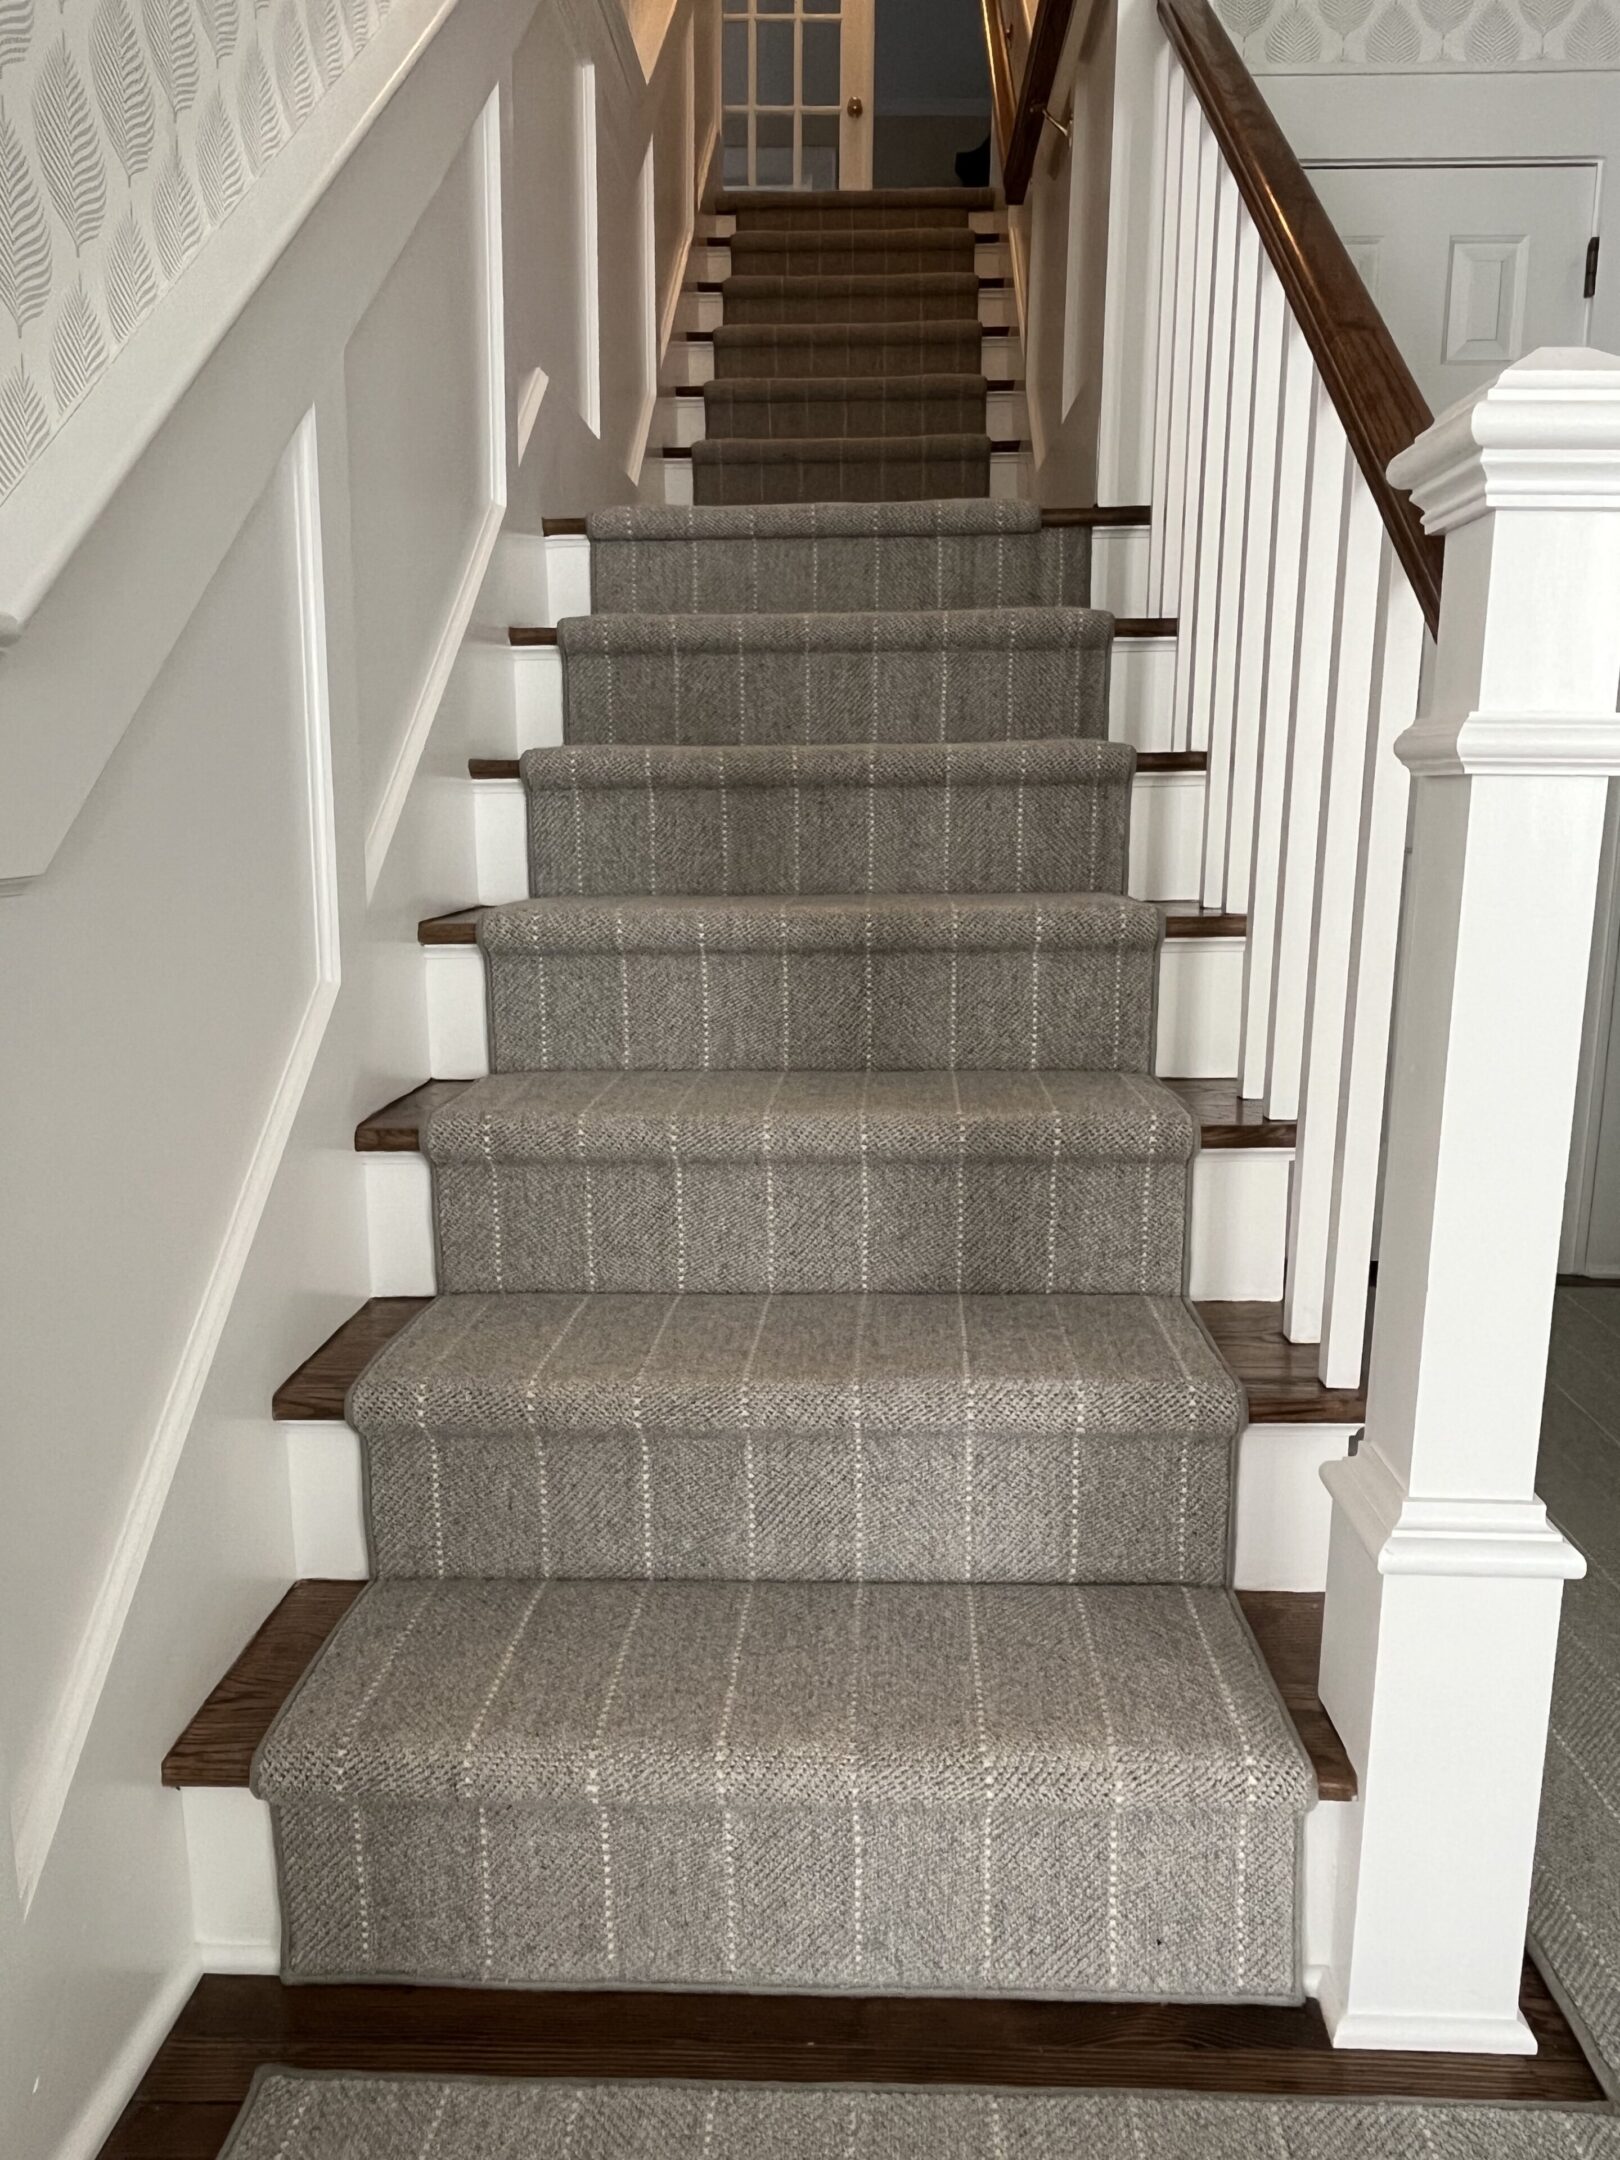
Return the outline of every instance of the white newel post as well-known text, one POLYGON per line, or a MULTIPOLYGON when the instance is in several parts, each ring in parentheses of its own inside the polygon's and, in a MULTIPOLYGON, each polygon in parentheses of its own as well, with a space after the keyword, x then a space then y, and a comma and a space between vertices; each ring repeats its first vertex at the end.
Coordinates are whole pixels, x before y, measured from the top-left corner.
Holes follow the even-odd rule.
POLYGON ((1356 1455, 1324 1471, 1334 1501, 1320 1691, 1360 1777, 1321 2002, 1338 2046, 1534 2052, 1518 2007, 1519 1982, 1562 1587, 1585 1566, 1535 1497, 1541 1409, 1606 789, 1620 762, 1620 359, 1584 351, 1539 351, 1439 419, 1390 469, 1446 543, 1443 612, 1431 696, 1396 748, 1413 778, 1411 880, 1391 1073, 1383 1223, 1365 1434, 1356 1455))

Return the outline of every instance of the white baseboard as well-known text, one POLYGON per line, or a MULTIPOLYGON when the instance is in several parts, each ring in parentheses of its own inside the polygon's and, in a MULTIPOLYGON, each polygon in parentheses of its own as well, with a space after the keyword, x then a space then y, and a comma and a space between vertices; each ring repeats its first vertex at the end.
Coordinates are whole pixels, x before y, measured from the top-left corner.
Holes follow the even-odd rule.
POLYGON ((200 1953, 190 1953, 161 1976, 147 2005, 107 2065, 71 2127, 57 2147, 52 2160, 96 2160, 117 2121, 206 1968, 200 1953))

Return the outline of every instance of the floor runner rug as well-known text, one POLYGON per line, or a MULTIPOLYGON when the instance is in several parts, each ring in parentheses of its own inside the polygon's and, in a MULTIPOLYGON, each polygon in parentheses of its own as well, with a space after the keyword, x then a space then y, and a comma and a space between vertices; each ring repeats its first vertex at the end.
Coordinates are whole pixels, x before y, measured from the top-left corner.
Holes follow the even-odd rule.
POLYGON ((1428 2102, 1264 2100, 1160 2093, 985 2091, 647 2084, 317 2077, 273 2069, 260 2074, 227 2148, 225 2160, 550 2160, 968 2160, 1356 2160, 1605 2160, 1620 2154, 1620 2118, 1603 2109, 1428 2102))

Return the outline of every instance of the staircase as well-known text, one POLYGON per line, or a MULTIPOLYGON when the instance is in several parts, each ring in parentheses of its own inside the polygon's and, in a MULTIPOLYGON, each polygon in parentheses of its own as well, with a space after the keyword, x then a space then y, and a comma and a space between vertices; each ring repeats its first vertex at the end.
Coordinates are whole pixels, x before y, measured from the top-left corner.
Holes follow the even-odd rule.
POLYGON ((668 503, 710 506, 803 502, 913 501, 1019 495, 1025 476, 1022 405, 1006 306, 1009 259, 990 190, 920 190, 718 195, 693 297, 687 379, 665 402, 662 486, 668 503))
POLYGON ((257 1752, 252 1784, 275 1814, 287 1972, 304 1979, 954 1993, 1288 2002, 1300 1996, 1300 1829, 1316 1780, 1231 1590, 1233 1482, 1244 1395, 1185 1299, 1194 1116, 1152 1073, 1161 911, 1127 895, 1133 749, 1108 739, 1111 620, 1086 607, 1086 533, 987 500, 989 436, 938 424, 983 408, 983 379, 920 366, 962 333, 974 239, 955 199, 870 197, 787 211, 734 198, 733 270, 705 409, 726 431, 693 446, 695 509, 604 512, 591 521, 593 613, 560 626, 566 739, 522 755, 530 898, 482 911, 492 1068, 427 1117, 439 1291, 352 1388, 347 1413, 364 1446, 373 1576, 257 1752))

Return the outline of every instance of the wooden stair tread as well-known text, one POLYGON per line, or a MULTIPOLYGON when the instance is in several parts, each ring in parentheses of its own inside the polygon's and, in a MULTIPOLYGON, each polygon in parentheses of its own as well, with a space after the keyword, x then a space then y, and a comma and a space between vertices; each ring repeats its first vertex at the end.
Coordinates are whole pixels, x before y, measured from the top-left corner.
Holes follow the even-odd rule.
MULTIPOLYGON (((1170 1078, 1164 1082, 1200 1120, 1201 1145, 1206 1148, 1292 1148, 1296 1143, 1296 1126, 1291 1122, 1266 1119, 1262 1104, 1238 1098, 1235 1080, 1170 1078)), ((453 1100, 473 1082, 464 1080, 430 1080, 408 1091, 360 1121, 355 1130, 355 1148, 362 1153, 416 1152, 422 1126, 441 1106, 453 1100)))
MULTIPOLYGON (((1200 751, 1148 751, 1137 753, 1136 768, 1137 775, 1200 774, 1207 772, 1207 753, 1200 751)), ((479 780, 517 780, 520 776, 520 760, 516 757, 470 757, 468 761, 469 777, 479 780)))
MULTIPOLYGON (((1324 1388, 1316 1376, 1316 1346, 1289 1342, 1281 1333, 1281 1303, 1254 1301, 1205 1301, 1195 1307, 1221 1353, 1246 1390, 1252 1423, 1357 1425, 1366 1414, 1363 1391, 1324 1388)), ((427 1296, 372 1298, 347 1320, 275 1391, 271 1411, 276 1420, 294 1422, 341 1422, 349 1388, 372 1357, 430 1301, 427 1296)))
MULTIPOLYGON (((1116 639, 1141 640, 1172 638, 1178 634, 1178 618, 1173 616, 1145 617, 1120 616, 1115 618, 1114 633, 1116 639)), ((509 644, 517 648, 554 648, 559 643, 555 626, 511 625, 507 633, 509 644)), ((1139 757, 1173 755, 1177 753, 1139 753, 1139 757)), ((1017 448, 1021 445, 996 444, 994 448, 1017 448)), ((689 456, 690 451, 679 451, 666 454, 689 456)))
MULTIPOLYGON (((1195 901, 1169 900, 1156 903, 1164 919, 1164 932, 1166 939, 1243 937, 1246 933, 1246 916, 1203 907, 1195 901)), ((425 945, 476 945, 480 907, 471 907, 424 919, 418 925, 419 942, 425 945)))
MULTIPOLYGON (((169 1787, 241 1787, 247 1784, 254 1754, 295 1685, 365 1586, 358 1582, 315 1579, 293 1583, 163 1759, 162 1782, 169 1787)), ((1323 1599, 1309 1593, 1239 1593, 1239 1599, 1316 1773, 1319 1795, 1326 1800, 1349 1800, 1355 1795, 1355 1773, 1314 1690, 1323 1599)))
MULTIPOLYGON (((1041 522, 1045 527, 1086 526, 1097 528, 1145 527, 1151 525, 1151 505, 1139 504, 1102 506, 1045 506, 1041 512, 1041 522)), ((542 534, 546 537, 584 537, 588 531, 585 517, 560 517, 541 519, 542 534)), ((1023 387, 1016 379, 990 383, 992 389, 1013 390, 1023 387)), ((701 394, 702 386, 677 387, 676 395, 701 394)))

